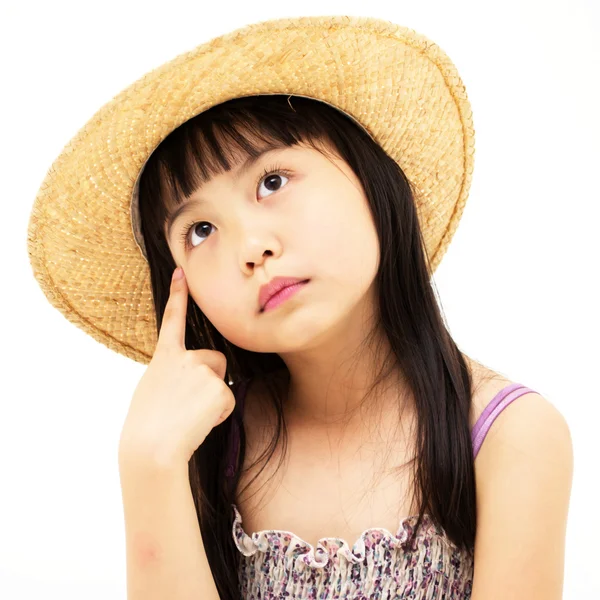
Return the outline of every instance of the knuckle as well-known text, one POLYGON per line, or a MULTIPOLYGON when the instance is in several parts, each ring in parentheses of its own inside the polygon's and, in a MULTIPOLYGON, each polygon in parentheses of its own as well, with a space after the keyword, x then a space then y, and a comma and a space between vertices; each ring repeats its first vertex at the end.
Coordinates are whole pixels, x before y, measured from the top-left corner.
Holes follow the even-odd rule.
POLYGON ((182 358, 184 365, 191 367, 196 368, 199 366, 196 360, 194 359, 193 352, 187 351, 185 351, 182 358))
POLYGON ((202 376, 205 377, 209 377, 209 375, 214 374, 214 373, 210 366, 203 362, 198 364, 197 361, 193 361, 197 364, 197 369, 202 376))

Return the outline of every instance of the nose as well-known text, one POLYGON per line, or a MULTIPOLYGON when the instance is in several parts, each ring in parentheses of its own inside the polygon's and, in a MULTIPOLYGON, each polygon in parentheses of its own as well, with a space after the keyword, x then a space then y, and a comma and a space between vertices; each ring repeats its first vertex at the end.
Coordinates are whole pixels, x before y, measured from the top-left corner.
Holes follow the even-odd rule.
POLYGON ((264 261, 264 257, 267 256, 272 256, 273 252, 270 250, 265 250, 262 254, 257 260, 247 261, 246 260, 245 265, 247 270, 251 271, 257 266, 261 265, 264 261))
POLYGON ((252 234, 248 234, 244 239, 241 245, 240 252, 240 261, 242 270, 251 273, 257 266, 261 266, 265 261, 267 257, 278 257, 281 253, 281 244, 274 234, 265 230, 257 234, 256 229, 252 234))

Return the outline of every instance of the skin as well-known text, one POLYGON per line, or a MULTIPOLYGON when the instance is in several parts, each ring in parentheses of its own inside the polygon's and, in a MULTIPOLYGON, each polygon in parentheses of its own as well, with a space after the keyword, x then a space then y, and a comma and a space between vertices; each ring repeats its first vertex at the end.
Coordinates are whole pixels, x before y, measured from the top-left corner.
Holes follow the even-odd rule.
MULTIPOLYGON (((343 425, 347 433, 355 426, 364 428, 367 421, 374 418, 374 401, 369 402, 369 416, 357 407, 378 366, 372 353, 354 354, 366 334, 375 309, 374 281, 379 263, 379 249, 376 231, 362 186, 351 168, 342 160, 330 154, 326 156, 307 145, 276 150, 262 158, 238 180, 236 168, 214 177, 196 190, 188 200, 202 198, 205 203, 176 222, 168 242, 177 265, 184 268, 191 296, 219 332, 237 346, 256 352, 277 352, 282 358, 291 374, 286 418, 290 424, 304 428, 326 428, 330 432, 343 425), (312 279, 307 286, 273 310, 261 313, 258 298, 260 287, 276 276, 292 276, 312 279), (291 171, 290 175, 269 176, 256 183, 264 169, 274 165, 291 171), (191 247, 186 249, 181 239, 186 223, 196 222, 195 232, 189 234, 191 247), (213 227, 196 225, 207 220, 213 227)), ((379 406, 397 406, 402 377, 398 373, 398 384, 379 394, 379 406)))

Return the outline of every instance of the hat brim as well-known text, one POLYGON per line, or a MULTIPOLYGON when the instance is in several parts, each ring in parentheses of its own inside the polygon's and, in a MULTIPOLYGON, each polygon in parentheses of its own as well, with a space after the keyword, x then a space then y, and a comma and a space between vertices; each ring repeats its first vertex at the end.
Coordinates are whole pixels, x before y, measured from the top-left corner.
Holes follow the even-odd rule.
POLYGON ((326 102, 355 119, 401 167, 417 191, 419 217, 432 270, 436 270, 458 226, 470 188, 474 158, 474 133, 471 108, 461 79, 453 63, 437 44, 411 29, 383 20, 369 17, 323 16, 279 19, 252 24, 213 39, 145 74, 97 111, 64 148, 49 169, 36 196, 28 227, 28 251, 34 275, 49 301, 73 323, 107 347, 145 365, 153 355, 157 339, 149 267, 132 233, 131 200, 138 175, 152 152, 165 137, 184 122, 215 105, 237 97, 267 94, 300 95, 326 102))

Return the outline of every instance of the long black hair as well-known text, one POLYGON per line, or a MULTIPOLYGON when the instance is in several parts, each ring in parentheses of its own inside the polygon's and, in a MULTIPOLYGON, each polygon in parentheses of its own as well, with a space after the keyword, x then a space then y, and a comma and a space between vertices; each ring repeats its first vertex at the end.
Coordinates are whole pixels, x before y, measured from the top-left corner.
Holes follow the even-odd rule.
MULTIPOLYGON (((454 544, 473 555, 476 526, 476 503, 474 461, 469 418, 473 379, 470 368, 447 329, 432 286, 429 260, 425 248, 416 209, 417 191, 397 164, 370 136, 347 115, 325 103, 310 98, 285 95, 261 95, 233 99, 213 107, 182 124, 165 138, 147 162, 140 183, 139 197, 142 228, 150 270, 158 330, 161 325, 175 263, 163 233, 168 203, 179 202, 212 176, 232 169, 232 147, 254 157, 265 144, 284 147, 307 143, 321 149, 323 141, 350 166, 362 184, 374 221, 380 245, 380 261, 376 279, 378 315, 373 332, 382 332, 392 348, 384 363, 388 368, 375 374, 371 390, 398 368, 403 373, 414 400, 416 418, 413 497, 420 509, 415 534, 425 513, 429 514, 454 544)), ((246 439, 242 415, 236 408, 230 417, 213 429, 189 461, 189 475, 208 560, 221 598, 233 600, 239 596, 237 573, 240 557, 232 536, 233 515, 231 507, 244 462, 246 439), (240 431, 240 450, 233 479, 233 488, 227 485, 225 475, 234 420, 240 431)), ((270 460, 283 433, 285 447, 286 431, 281 394, 276 386, 269 383, 270 375, 288 369, 279 354, 250 352, 224 339, 189 296, 186 329, 186 349, 216 349, 227 356, 227 381, 235 387, 252 378, 264 378, 277 419, 277 429, 267 451, 255 461, 270 460)), ((364 347, 376 337, 366 339, 364 347)))

